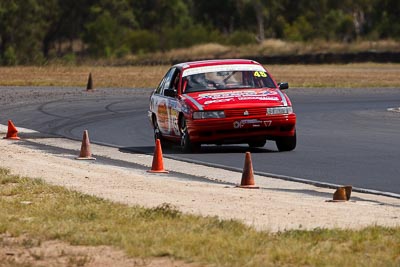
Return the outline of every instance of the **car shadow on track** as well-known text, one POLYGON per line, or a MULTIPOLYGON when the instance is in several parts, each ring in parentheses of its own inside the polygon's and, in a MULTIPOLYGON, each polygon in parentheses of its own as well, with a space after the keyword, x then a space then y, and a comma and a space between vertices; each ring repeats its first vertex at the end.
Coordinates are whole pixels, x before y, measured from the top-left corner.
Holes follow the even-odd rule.
MULTIPOLYGON (((163 154, 170 155, 181 155, 188 154, 186 155, 195 154, 223 154, 240 153, 240 154, 248 152, 255 153, 278 153, 278 151, 272 150, 268 148, 262 147, 264 148, 251 148, 247 146, 229 145, 220 146, 216 145, 205 145, 201 147, 199 151, 188 153, 183 152, 179 146, 175 145, 167 144, 162 144, 162 150, 163 154)), ((131 153, 139 153, 150 154, 154 153, 155 147, 153 146, 145 146, 141 147, 125 147, 118 149, 122 152, 131 153)))

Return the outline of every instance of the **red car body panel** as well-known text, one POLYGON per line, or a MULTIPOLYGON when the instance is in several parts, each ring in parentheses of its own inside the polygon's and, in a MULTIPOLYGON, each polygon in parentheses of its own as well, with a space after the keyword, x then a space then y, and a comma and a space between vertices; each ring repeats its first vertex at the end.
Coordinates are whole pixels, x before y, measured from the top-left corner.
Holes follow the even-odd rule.
POLYGON ((283 110, 291 110, 292 103, 286 94, 280 90, 278 85, 267 70, 263 68, 261 64, 250 60, 209 60, 203 61, 183 63, 173 66, 165 76, 156 90, 151 94, 150 101, 149 118, 153 126, 158 128, 163 138, 175 141, 180 141, 182 137, 181 121, 184 117, 187 127, 187 132, 192 143, 205 144, 246 143, 265 139, 276 140, 282 137, 295 137, 296 114, 292 112, 280 114, 268 114, 267 109, 272 108, 291 108, 283 110), (188 83, 190 76, 204 72, 214 77, 211 90, 190 91, 188 83), (223 112, 222 117, 210 118, 194 118, 194 112, 223 112), (249 80, 257 82, 260 75, 268 78, 269 87, 249 86, 249 80), (230 79, 235 79, 248 85, 237 88, 228 87, 238 85, 226 83, 224 88, 220 88, 213 83, 223 83, 230 79), (173 87, 177 94, 171 95, 166 92, 173 87))

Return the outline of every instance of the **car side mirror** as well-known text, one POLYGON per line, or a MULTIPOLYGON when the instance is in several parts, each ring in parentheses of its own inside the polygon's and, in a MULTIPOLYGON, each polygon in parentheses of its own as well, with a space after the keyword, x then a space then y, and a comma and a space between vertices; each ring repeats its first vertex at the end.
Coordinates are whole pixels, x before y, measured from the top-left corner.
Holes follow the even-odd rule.
POLYGON ((281 82, 283 83, 278 83, 279 88, 280 90, 284 90, 289 88, 289 84, 286 82, 281 82))
POLYGON ((177 90, 176 89, 168 88, 170 89, 165 89, 164 91, 164 95, 170 97, 176 97, 177 93, 177 90))

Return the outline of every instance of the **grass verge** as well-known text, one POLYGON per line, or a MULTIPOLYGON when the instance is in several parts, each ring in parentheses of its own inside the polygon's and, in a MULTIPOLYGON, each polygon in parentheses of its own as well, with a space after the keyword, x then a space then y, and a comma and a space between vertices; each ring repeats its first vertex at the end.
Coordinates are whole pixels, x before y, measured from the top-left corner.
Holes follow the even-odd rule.
MULTIPOLYGON (((14 67, 0 67, 0 86, 71 86, 86 87, 89 73, 92 73, 94 88, 110 88, 114 87, 131 88, 155 88, 170 66, 127 66, 121 67, 99 66, 72 66, 50 65, 41 67, 24 66, 14 67)), ((387 87, 400 87, 400 64, 386 64, 364 63, 362 64, 302 65, 271 65, 266 67, 278 82, 287 81, 291 87, 336 87, 340 88, 387 87)))
POLYGON ((130 256, 141 258, 167 256, 177 259, 219 266, 297 266, 308 265, 319 266, 323 265, 336 266, 400 266, 400 228, 370 227, 359 231, 314 229, 314 231, 290 231, 274 234, 266 232, 259 232, 234 220, 221 220, 215 217, 202 217, 183 214, 167 203, 152 209, 123 205, 86 195, 57 186, 52 186, 41 181, 12 175, 6 169, 0 169, 0 234, 7 233, 16 236, 25 235, 40 240, 49 240, 56 239, 68 242, 74 245, 85 245, 89 246, 108 245, 122 249, 130 256))

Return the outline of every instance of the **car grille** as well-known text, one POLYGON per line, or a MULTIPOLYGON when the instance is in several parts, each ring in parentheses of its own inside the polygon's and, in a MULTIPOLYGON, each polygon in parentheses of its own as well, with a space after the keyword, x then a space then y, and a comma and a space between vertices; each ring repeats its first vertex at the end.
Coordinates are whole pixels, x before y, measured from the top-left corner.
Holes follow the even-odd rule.
POLYGON ((225 116, 228 117, 234 117, 253 116, 265 116, 266 114, 266 108, 242 108, 244 109, 239 109, 225 110, 225 116))

